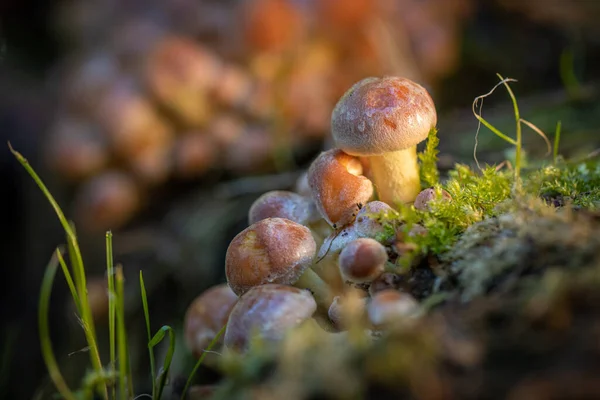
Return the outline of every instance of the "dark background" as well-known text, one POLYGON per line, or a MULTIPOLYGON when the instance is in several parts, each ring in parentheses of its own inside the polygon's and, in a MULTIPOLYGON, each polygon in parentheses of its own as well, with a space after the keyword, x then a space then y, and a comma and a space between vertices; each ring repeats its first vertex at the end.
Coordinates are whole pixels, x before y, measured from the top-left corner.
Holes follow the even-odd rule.
MULTIPOLYGON (((49 205, 5 145, 8 141, 32 163, 61 204, 70 204, 73 192, 45 164, 42 155, 49 125, 54 117, 56 96, 54 66, 71 52, 71 44, 58 32, 54 16, 58 2, 4 0, 0 5, 0 181, 2 203, 0 219, 2 253, 0 356, 0 397, 10 399, 29 399, 37 389, 47 383, 45 369, 40 356, 36 317, 39 289, 43 272, 54 248, 63 241, 62 232, 49 205)), ((445 136, 465 129, 470 143, 476 124, 469 111, 473 98, 488 91, 496 82, 496 71, 519 80, 515 90, 523 98, 562 91, 564 87, 559 70, 559 59, 566 49, 574 54, 576 75, 581 82, 591 85, 598 81, 600 70, 598 47, 600 37, 588 20, 600 16, 594 0, 577 0, 563 3, 564 7, 582 8, 587 18, 562 21, 525 11, 512 10, 501 1, 495 2, 481 0, 473 3, 473 12, 461 29, 460 63, 456 70, 441 80, 436 100, 437 107, 448 127, 459 126, 454 132, 440 130, 443 149, 445 136)), ((156 204, 133 224, 162 229, 163 217, 168 210, 179 207, 190 196, 209 191, 214 182, 201 181, 204 186, 167 188, 156 204)), ((67 297, 63 280, 58 276, 52 300, 52 328, 56 351, 65 353, 77 350, 77 345, 71 344, 72 317, 65 312, 67 297)), ((169 277, 152 294, 157 315, 173 321, 181 320, 186 305, 191 299, 189 292, 173 299, 180 287, 177 279, 169 277)), ((229 238, 245 225, 243 218, 232 222, 212 255, 217 261, 221 258, 229 238)), ((88 238, 91 257, 102 254, 103 235, 88 238)), ((458 159, 467 158, 472 151, 467 145, 455 149, 456 141, 445 150, 458 159)), ((486 103, 491 108, 495 102, 506 104, 506 95, 497 95, 486 103)), ((144 255, 133 252, 133 263, 148 262, 144 255)), ((597 134, 596 124, 587 134, 593 139, 597 134)), ((244 199, 236 207, 247 207, 251 200, 244 199)), ((218 281, 221 273, 211 275, 213 280, 218 281)), ((206 281, 199 286, 208 286, 206 281)))

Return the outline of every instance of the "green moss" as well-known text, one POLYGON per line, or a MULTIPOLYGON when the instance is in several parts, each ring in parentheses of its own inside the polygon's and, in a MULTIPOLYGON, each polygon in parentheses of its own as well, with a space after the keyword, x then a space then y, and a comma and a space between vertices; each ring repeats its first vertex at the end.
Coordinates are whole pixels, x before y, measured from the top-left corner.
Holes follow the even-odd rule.
POLYGON ((420 177, 423 189, 425 188, 433 186, 439 182, 439 172, 437 168, 439 139, 437 135, 437 130, 433 127, 429 133, 425 150, 418 155, 418 157, 421 163, 420 170, 420 177))
POLYGON ((528 191, 536 193, 540 196, 549 200, 553 200, 557 205, 563 205, 567 203, 580 207, 594 209, 600 208, 600 164, 596 162, 583 162, 572 165, 550 166, 538 170, 530 174, 528 182, 528 191))

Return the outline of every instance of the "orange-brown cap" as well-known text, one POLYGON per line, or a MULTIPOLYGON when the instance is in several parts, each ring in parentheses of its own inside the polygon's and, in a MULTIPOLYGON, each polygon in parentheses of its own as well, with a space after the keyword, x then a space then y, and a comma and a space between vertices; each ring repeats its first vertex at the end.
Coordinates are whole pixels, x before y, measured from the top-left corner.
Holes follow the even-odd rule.
POLYGON ((360 238, 351 242, 341 251, 339 259, 339 266, 342 277, 345 281, 358 284, 371 282, 383 273, 388 257, 387 252, 384 246, 375 240, 370 238, 360 238))
POLYGON ((231 288, 236 294, 241 295, 253 287, 270 283, 293 285, 311 264, 316 251, 316 244, 309 229, 295 222, 281 218, 268 218, 259 221, 239 233, 232 241, 228 247, 225 260, 227 280, 231 288))
POLYGON ((184 322, 184 328, 185 342, 187 347, 196 357, 200 357, 205 349, 220 330, 227 322, 230 313, 238 299, 238 298, 226 284, 220 284, 210 288, 194 299, 187 309, 184 322))
POLYGON ((248 348, 252 335, 257 335, 263 340, 271 342, 280 340, 287 331, 299 325, 304 321, 310 319, 316 310, 317 305, 314 299, 308 291, 285 285, 269 284, 253 288, 240 298, 230 314, 224 338, 224 343, 227 348, 243 352, 248 348))
POLYGON ((409 148, 426 139, 429 132, 437 124, 437 116, 434 103, 427 91, 420 85, 408 79, 399 77, 385 77, 381 78, 371 77, 362 80, 351 87, 340 99, 332 112, 331 123, 331 129, 333 137, 337 146, 349 154, 359 156, 377 155, 389 152, 393 152, 409 148))
POLYGON ((338 149, 334 149, 322 153, 314 160, 308 172, 308 181, 318 210, 329 224, 341 227, 350 223, 354 220, 358 211, 373 195, 373 186, 371 181, 362 175, 362 165, 358 159, 338 149))

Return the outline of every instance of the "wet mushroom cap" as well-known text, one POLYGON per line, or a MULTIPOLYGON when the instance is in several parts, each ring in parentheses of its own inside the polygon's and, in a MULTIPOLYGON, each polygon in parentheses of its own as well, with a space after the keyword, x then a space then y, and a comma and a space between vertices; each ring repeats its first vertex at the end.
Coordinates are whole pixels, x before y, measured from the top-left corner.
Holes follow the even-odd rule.
POLYGON ((406 149, 416 145, 427 138, 429 131, 437 124, 437 116, 433 100, 426 90, 420 85, 408 79, 399 77, 385 77, 381 78, 372 77, 361 80, 351 87, 339 101, 333 111, 331 122, 332 132, 336 145, 349 154, 357 156, 364 156, 375 155, 406 149))
POLYGON ((230 313, 238 299, 237 295, 225 284, 220 284, 210 288, 194 299, 187 309, 184 321, 184 328, 185 342, 188 349, 197 357, 201 356, 203 351, 227 322, 230 313))
POLYGON ((349 243, 341 252, 339 258, 339 266, 342 277, 345 281, 353 283, 367 283, 372 281, 384 272, 384 268, 388 258, 387 252, 384 246, 375 240, 370 238, 360 238, 349 243))
POLYGON ((311 264, 316 251, 316 244, 309 229, 295 222, 282 218, 266 218, 253 224, 238 234, 232 241, 228 247, 225 260, 227 280, 233 291, 238 295, 242 295, 250 289, 255 286, 271 283, 290 285, 294 284, 311 264))
POLYGON ((280 340, 288 330, 297 326, 306 320, 310 319, 315 312, 317 307, 315 300, 308 291, 285 285, 269 284, 252 288, 240 298, 230 314, 224 338, 224 343, 227 348, 243 352, 248 348, 252 335, 257 335, 263 340, 271 342, 280 340))
POLYGON ((343 226, 353 221, 362 204, 366 203, 373 195, 373 185, 369 179, 361 175, 363 170, 359 159, 349 155, 338 149, 334 149, 322 153, 314 160, 308 172, 308 182, 312 192, 312 196, 319 211, 330 225, 343 226))

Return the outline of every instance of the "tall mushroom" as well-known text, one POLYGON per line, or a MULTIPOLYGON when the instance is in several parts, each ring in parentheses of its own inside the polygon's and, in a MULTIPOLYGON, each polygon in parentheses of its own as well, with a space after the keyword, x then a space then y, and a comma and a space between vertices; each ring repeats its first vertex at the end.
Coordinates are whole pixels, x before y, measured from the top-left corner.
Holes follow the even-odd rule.
POLYGON ((391 205, 401 202, 408 203, 413 202, 420 190, 420 180, 417 160, 416 145, 426 139, 431 129, 435 128, 437 117, 434 103, 426 89, 409 79, 398 77, 372 77, 361 80, 351 87, 337 103, 332 113, 331 126, 332 135, 337 147, 349 154, 368 158, 372 179, 380 200, 391 205))

